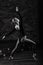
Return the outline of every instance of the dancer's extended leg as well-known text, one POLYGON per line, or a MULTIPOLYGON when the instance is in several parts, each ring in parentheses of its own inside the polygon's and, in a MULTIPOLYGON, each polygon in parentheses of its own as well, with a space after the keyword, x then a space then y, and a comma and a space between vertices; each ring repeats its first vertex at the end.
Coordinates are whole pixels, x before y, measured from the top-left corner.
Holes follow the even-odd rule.
POLYGON ((12 51, 10 55, 10 56, 9 60, 10 58, 13 59, 13 56, 12 56, 16 49, 17 49, 19 42, 19 37, 16 44, 16 45, 12 51))

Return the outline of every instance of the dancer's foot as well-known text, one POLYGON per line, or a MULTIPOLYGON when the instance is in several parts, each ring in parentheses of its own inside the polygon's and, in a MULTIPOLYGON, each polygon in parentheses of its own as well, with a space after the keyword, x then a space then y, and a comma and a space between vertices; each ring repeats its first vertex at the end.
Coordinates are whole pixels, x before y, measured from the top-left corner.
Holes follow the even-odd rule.
POLYGON ((11 57, 10 55, 9 60, 13 60, 14 59, 12 55, 11 57))
POLYGON ((33 56, 34 60, 37 60, 36 55, 36 53, 33 53, 33 56))

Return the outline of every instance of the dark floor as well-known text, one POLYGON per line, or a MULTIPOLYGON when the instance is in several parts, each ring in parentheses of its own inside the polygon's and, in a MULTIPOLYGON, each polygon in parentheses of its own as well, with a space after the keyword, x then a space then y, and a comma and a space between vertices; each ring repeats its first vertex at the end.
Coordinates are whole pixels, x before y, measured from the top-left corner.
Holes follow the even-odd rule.
POLYGON ((24 51, 26 52, 19 53, 15 53, 14 55, 14 59, 12 60, 8 60, 8 58, 0 58, 0 65, 39 65, 38 61, 39 60, 35 61, 32 56, 32 52, 30 52, 24 51))

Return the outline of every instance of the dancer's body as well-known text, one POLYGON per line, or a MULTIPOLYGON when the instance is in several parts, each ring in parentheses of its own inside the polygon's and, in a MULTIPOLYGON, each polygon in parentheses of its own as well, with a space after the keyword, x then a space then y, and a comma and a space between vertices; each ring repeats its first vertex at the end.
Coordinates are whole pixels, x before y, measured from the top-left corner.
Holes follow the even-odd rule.
POLYGON ((11 51, 10 58, 13 59, 13 57, 12 57, 14 52, 15 52, 19 44, 23 42, 24 41, 32 42, 33 44, 37 44, 35 42, 30 39, 29 40, 25 34, 22 23, 23 21, 21 16, 19 12, 17 12, 19 16, 20 19, 17 21, 19 21, 19 25, 17 25, 21 28, 16 29, 19 31, 19 35, 15 46, 13 50, 11 51))

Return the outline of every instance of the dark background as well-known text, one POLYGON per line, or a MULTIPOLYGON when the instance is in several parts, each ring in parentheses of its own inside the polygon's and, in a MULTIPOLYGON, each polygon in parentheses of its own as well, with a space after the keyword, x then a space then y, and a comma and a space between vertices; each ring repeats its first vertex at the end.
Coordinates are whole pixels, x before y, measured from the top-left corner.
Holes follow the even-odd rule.
MULTIPOLYGON (((5 40, 5 41, 1 41, 1 38, 3 35, 1 34, 3 32, 5 33, 6 29, 9 29, 9 27, 7 25, 10 25, 12 19, 13 17, 18 15, 16 12, 15 9, 17 5, 19 7, 19 12, 22 17, 22 20, 23 20, 22 22, 23 22, 23 28, 26 35, 28 36, 28 38, 32 39, 34 41, 36 42, 37 45, 37 51, 40 57, 40 49, 39 49, 39 13, 38 13, 38 0, 12 0, 12 1, 9 1, 9 0, 0 0, 0 48, 3 48, 3 47, 11 47, 12 46, 13 47, 13 45, 15 46, 15 44, 14 43, 16 43, 16 40, 14 38, 13 45, 12 45, 12 42, 11 41, 9 42, 8 40, 5 40), (8 43, 10 43, 8 44, 8 43), (3 46, 1 47, 1 46, 3 46)), ((15 35, 15 31, 14 34, 11 34, 14 35, 16 37, 15 35)), ((29 43, 31 43, 29 42, 29 43)), ((38 58, 40 58, 38 57, 38 58)), ((23 63, 22 64, 23 65, 23 63)), ((10 28, 11 29, 11 28, 10 28)), ((10 37, 11 38, 11 37, 10 37)), ((28 45, 27 45, 28 46, 28 45)), ((25 47, 26 48, 26 47, 25 47)), ((26 50, 27 51, 27 50, 26 50)), ((18 54, 19 55, 19 54, 18 54)), ((22 56, 21 56, 22 57, 22 56)), ((16 65, 16 64, 15 64, 16 65)), ((21 64, 20 64, 21 65, 21 64)), ((27 64, 26 64, 27 65, 27 64)), ((29 64, 28 65, 29 65, 29 64)))
MULTIPOLYGON (((22 24, 26 35, 28 36, 28 38, 29 38, 35 41, 34 41, 39 43, 39 16, 38 16, 39 14, 38 14, 38 1, 37 0, 34 1, 34 0, 31 1, 31 0, 26 0, 24 1, 24 0, 20 0, 20 1, 18 1, 16 0, 15 2, 14 0, 10 1, 9 0, 2 0, 2 1, 0 1, 0 36, 2 32, 5 32, 8 29, 11 30, 10 24, 13 17, 15 16, 18 16, 19 17, 15 10, 17 5, 19 7, 19 12, 22 18, 22 22, 24 23, 22 24), (8 27, 9 24, 9 27, 8 27), (10 27, 10 28, 9 27, 10 27)), ((16 33, 14 32, 14 34, 11 34, 14 35, 16 33)))

